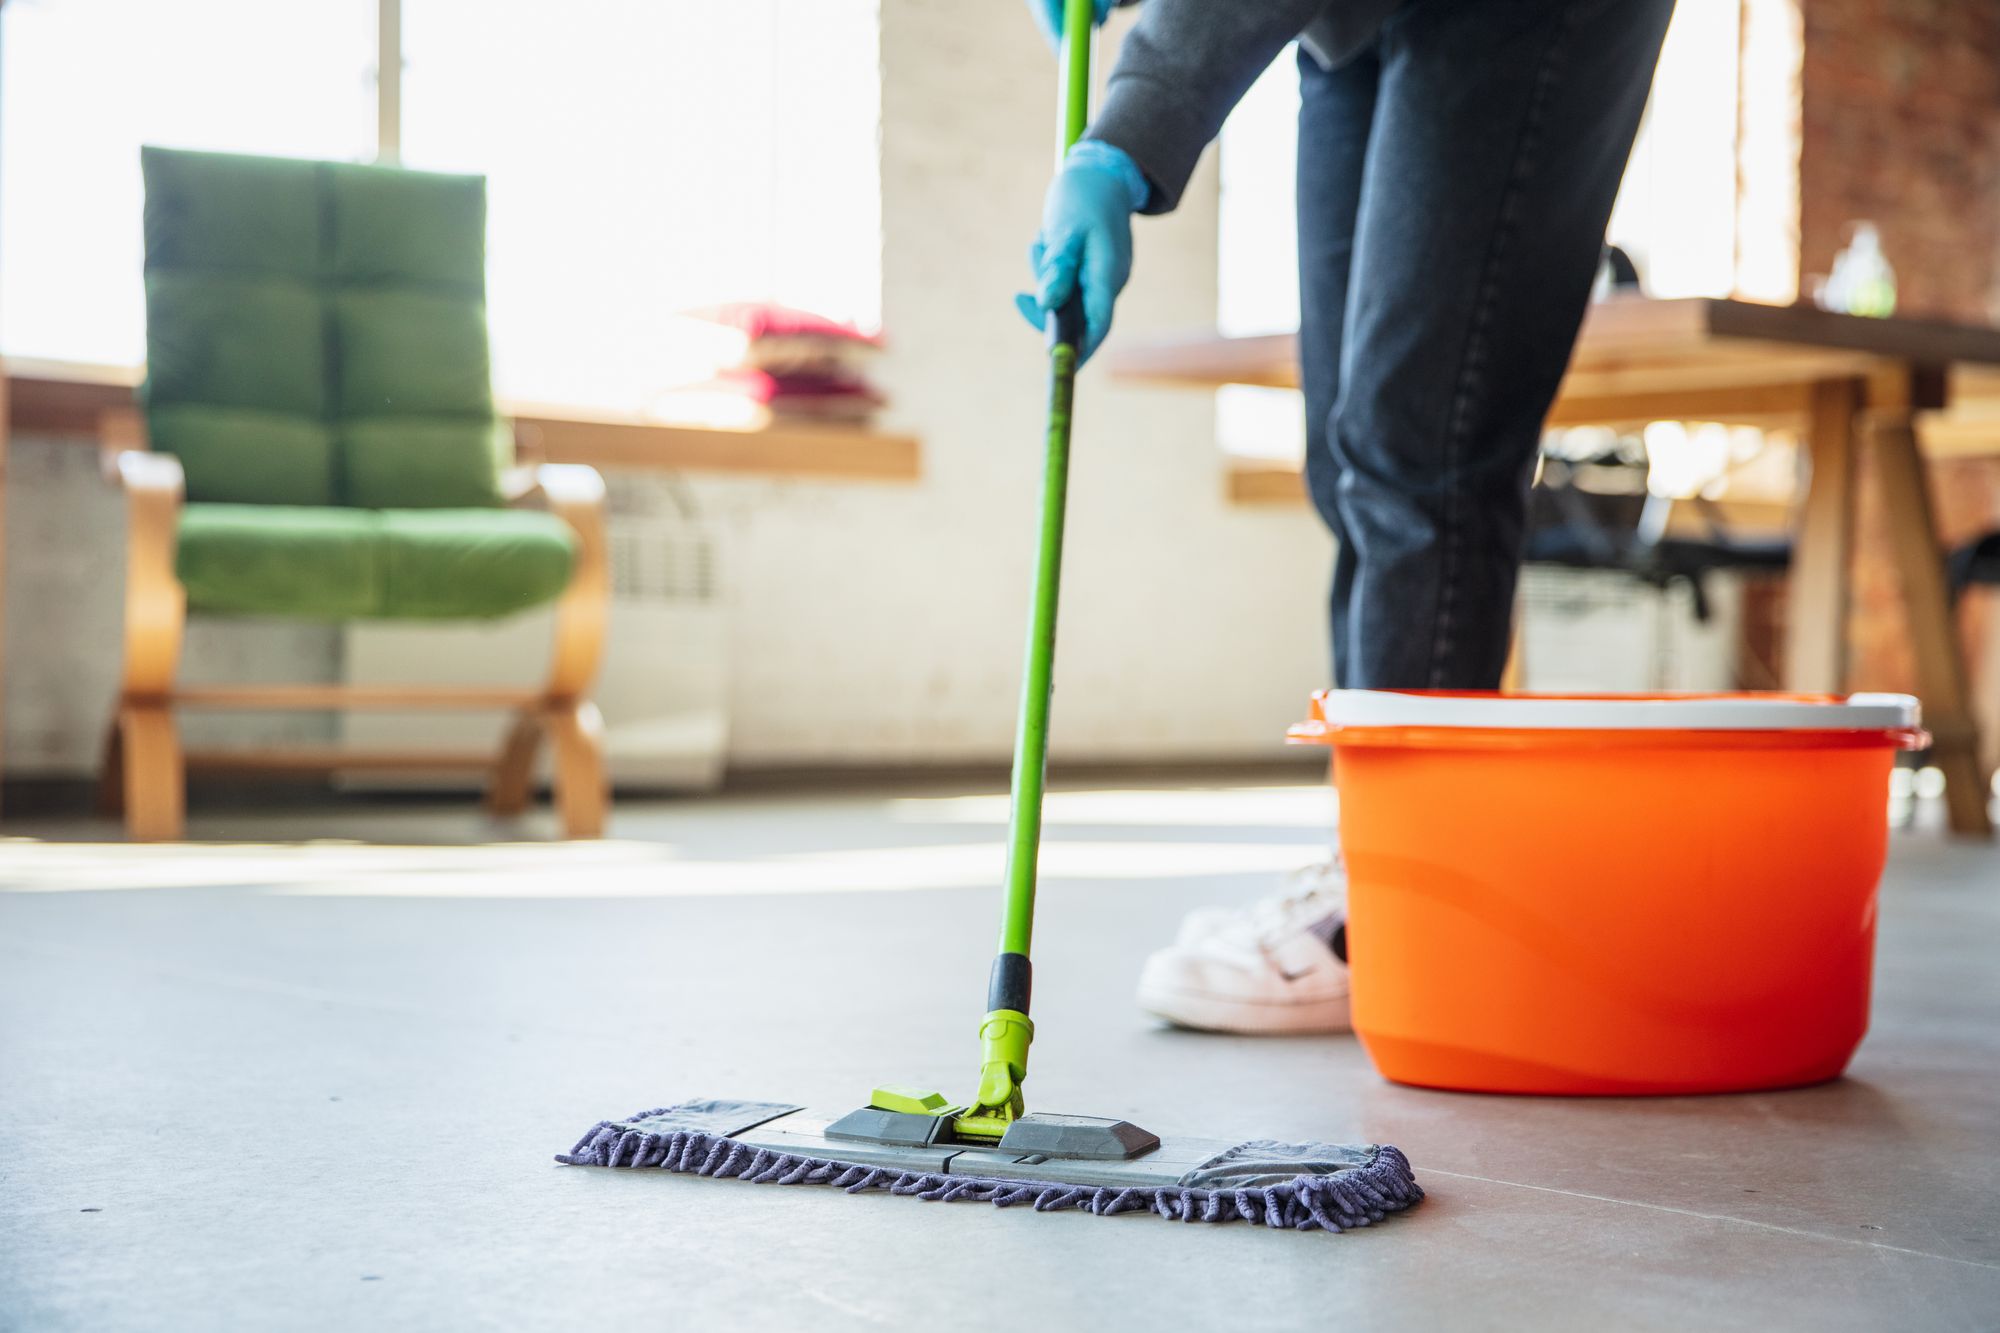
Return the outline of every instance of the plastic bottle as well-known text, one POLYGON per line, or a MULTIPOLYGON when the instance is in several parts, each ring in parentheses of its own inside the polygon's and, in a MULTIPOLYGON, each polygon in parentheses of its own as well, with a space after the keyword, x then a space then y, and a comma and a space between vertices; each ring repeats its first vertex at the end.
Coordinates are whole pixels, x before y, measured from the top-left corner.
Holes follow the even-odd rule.
POLYGON ((1873 222, 1861 221, 1854 224, 1850 243, 1836 258, 1825 289, 1826 304, 1829 308, 1851 314, 1881 318, 1893 314, 1896 304, 1895 274, 1882 249, 1879 231, 1873 222))

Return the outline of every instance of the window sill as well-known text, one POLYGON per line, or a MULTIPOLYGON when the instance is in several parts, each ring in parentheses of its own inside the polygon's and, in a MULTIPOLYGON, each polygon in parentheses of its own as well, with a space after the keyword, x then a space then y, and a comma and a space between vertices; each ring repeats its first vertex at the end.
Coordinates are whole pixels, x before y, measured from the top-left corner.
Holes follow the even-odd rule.
MULTIPOLYGON (((543 461, 586 464, 607 469, 665 469, 785 478, 914 482, 921 477, 920 441, 914 436, 862 426, 774 421, 741 429, 594 414, 584 410, 503 402, 501 409, 523 429, 543 461)), ((10 357, 0 367, 7 384, 8 423, 14 432, 95 438, 103 413, 131 406, 141 369, 10 357)))
POLYGON ((1247 506, 1302 506, 1307 499, 1300 465, 1274 459, 1226 458, 1225 493, 1229 504, 1247 506))

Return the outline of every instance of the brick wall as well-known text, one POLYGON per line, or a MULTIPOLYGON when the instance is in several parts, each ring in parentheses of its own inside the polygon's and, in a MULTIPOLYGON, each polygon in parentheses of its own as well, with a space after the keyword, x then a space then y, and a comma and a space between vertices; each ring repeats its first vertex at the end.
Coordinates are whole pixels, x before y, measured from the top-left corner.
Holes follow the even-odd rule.
POLYGON ((2000 286, 2000 6, 1984 0, 1803 0, 1804 42, 1801 166, 1801 268, 1806 275, 1826 273, 1852 219, 1871 218, 1882 227, 1886 249, 1897 269, 1902 312, 1986 320, 2000 286))
MULTIPOLYGON (((1825 274, 1846 238, 1847 223, 1864 218, 1877 222, 1899 282, 1899 313, 1977 321, 2000 319, 2000 5, 1988 0, 1802 0, 1804 27, 1800 176, 1801 274, 1825 274)), ((1884 545, 1883 518, 1872 488, 1863 486, 1860 509, 1862 557, 1855 572, 1854 688, 1909 688, 1913 679, 1899 596, 1884 545)), ((1931 470, 1941 525, 1948 543, 2000 525, 2000 460, 1940 463, 1931 470)), ((1968 615, 1969 623, 1992 611, 1981 606, 1968 615)), ((1979 625, 1968 623, 1968 632, 1979 642, 1979 625)))

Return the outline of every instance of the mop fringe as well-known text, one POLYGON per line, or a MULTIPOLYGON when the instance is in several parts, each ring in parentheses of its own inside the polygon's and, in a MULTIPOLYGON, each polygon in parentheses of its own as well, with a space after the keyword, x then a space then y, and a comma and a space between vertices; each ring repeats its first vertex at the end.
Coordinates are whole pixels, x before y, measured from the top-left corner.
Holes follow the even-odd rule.
MULTIPOLYGON (((1216 1223, 1240 1220, 1276 1229, 1339 1232, 1379 1222, 1425 1198, 1404 1155, 1393 1146, 1377 1146, 1368 1165, 1329 1174, 1302 1174, 1283 1184, 1254 1188, 1208 1190, 1183 1187, 1108 1187, 938 1174, 790 1154, 741 1143, 723 1136, 695 1131, 651 1133, 606 1120, 554 1160, 567 1165, 653 1169, 759 1183, 828 1185, 854 1194, 874 1190, 939 1202, 989 1202, 998 1207, 1031 1205, 1038 1213, 1074 1209, 1102 1217, 1143 1210, 1174 1221, 1216 1223)), ((630 1119, 661 1115, 673 1108, 659 1108, 630 1119)))

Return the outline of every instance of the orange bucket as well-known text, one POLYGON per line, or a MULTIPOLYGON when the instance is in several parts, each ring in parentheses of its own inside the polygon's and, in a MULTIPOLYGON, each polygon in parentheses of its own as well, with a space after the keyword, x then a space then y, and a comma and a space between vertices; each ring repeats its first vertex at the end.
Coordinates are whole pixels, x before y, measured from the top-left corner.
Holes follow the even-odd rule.
POLYGON ((1915 699, 1898 695, 1514 695, 1338 690, 1315 695, 1311 720, 1292 729, 1291 739, 1334 746, 1342 846, 1350 877, 1348 940, 1354 1028, 1381 1074, 1397 1082, 1448 1089, 1539 1094, 1673 1094, 1768 1089, 1829 1080, 1842 1072, 1867 1029, 1878 880, 1886 857, 1888 784, 1895 751, 1925 745, 1915 699))

